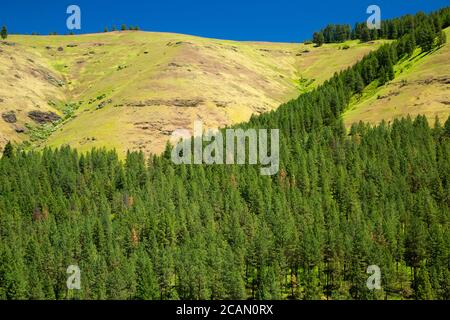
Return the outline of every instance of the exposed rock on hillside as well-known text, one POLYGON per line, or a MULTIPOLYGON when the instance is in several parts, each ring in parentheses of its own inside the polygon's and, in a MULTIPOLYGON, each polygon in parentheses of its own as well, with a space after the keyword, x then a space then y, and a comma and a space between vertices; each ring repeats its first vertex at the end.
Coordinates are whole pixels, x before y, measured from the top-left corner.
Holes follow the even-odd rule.
POLYGON ((51 122, 55 122, 61 119, 60 118, 57 114, 56 114, 52 112, 45 112, 39 111, 35 110, 37 111, 32 111, 28 113, 28 117, 32 119, 34 121, 40 124, 43 124, 51 122))
POLYGON ((191 108, 198 107, 199 105, 204 103, 204 100, 200 98, 197 98, 193 99, 173 99, 169 100, 157 99, 151 99, 142 101, 130 102, 126 104, 127 106, 132 107, 136 107, 159 106, 172 106, 186 108, 191 108))
POLYGON ((9 112, 2 113, 2 117, 5 122, 10 123, 16 123, 17 121, 17 119, 14 111, 7 111, 9 112))

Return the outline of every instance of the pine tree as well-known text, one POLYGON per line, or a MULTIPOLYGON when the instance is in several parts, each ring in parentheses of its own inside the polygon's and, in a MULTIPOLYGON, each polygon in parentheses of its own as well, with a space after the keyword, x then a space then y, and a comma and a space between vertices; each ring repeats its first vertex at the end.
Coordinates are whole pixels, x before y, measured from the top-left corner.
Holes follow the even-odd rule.
POLYGON ((153 270, 153 267, 149 258, 146 253, 140 250, 137 257, 136 275, 137 285, 136 295, 135 298, 145 300, 153 300, 159 298, 159 290, 156 276, 153 270))
POLYGON ((362 28, 360 39, 362 42, 366 42, 370 41, 370 34, 369 30, 366 25, 364 28, 362 28))
POLYGON ((4 148, 3 155, 2 157, 9 158, 13 157, 14 151, 14 149, 11 142, 9 141, 8 141, 4 148))
POLYGON ((389 80, 388 75, 383 65, 380 70, 379 81, 379 85, 381 86, 383 85, 389 80))
POLYGON ((358 72, 356 72, 355 75, 355 92, 359 94, 361 94, 363 91, 365 86, 364 81, 360 73, 358 72))
POLYGON ((0 32, 0 35, 3 40, 7 39, 8 35, 8 32, 6 26, 3 26, 0 32))
POLYGON ((437 45, 440 46, 444 45, 446 42, 447 41, 446 34, 444 31, 439 32, 438 41, 437 45))
POLYGON ((433 300, 434 298, 433 292, 428 272, 425 267, 421 268, 420 268, 419 272, 418 272, 416 281, 417 283, 415 286, 415 295, 416 299, 423 300, 433 300))
POLYGON ((315 32, 313 36, 313 43, 314 43, 319 47, 323 45, 324 41, 324 37, 322 32, 315 32))
POLYGON ((432 29, 429 24, 426 24, 421 26, 418 30, 417 37, 417 43, 421 48, 424 52, 426 52, 430 51, 433 47, 435 39, 435 35, 432 29))

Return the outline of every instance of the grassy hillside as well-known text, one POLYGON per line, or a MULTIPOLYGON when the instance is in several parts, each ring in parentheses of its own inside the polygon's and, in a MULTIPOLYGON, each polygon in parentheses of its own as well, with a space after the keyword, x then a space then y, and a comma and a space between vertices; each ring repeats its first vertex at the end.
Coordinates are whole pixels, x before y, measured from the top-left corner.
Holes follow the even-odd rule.
MULTIPOLYGON (((419 48, 411 58, 402 60, 396 67, 396 78, 384 86, 378 87, 376 83, 366 89, 362 96, 355 99, 344 116, 345 122, 347 126, 359 121, 377 123, 383 119, 387 121, 407 115, 415 116, 419 114, 426 115, 431 121, 437 116, 443 124, 450 114, 450 43, 446 43, 443 47, 430 53, 422 53, 419 48)), ((445 30, 448 39, 450 37, 450 27, 445 30)))
POLYGON ((177 34, 126 31, 75 36, 10 36, 7 43, 0 44, 0 79, 6 86, 0 87, 0 113, 7 115, 7 121, 0 119, 0 148, 10 139, 16 142, 31 141, 31 146, 57 146, 68 144, 81 150, 104 146, 117 149, 122 154, 127 150, 142 150, 147 153, 161 151, 171 131, 178 128, 191 128, 194 120, 201 119, 209 126, 221 126, 247 120, 253 114, 270 110, 330 78, 335 72, 351 65, 370 51, 378 47, 379 43, 359 44, 355 42, 348 42, 349 49, 342 49, 343 45, 331 44, 318 48, 302 44, 237 42, 202 38, 177 34), (46 122, 49 115, 57 115, 62 119, 52 123, 46 122), (40 111, 41 119, 31 119, 29 112, 40 111), (17 120, 12 123, 11 112, 17 120))

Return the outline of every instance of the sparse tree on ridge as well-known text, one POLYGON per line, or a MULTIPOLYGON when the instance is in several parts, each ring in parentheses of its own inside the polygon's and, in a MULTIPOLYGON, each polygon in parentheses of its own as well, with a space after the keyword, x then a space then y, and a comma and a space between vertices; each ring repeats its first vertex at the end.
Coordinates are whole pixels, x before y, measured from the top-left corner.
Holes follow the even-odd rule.
POLYGON ((3 40, 7 39, 8 36, 8 32, 6 26, 3 26, 0 32, 1 37, 3 40))
POLYGON ((319 47, 323 45, 324 41, 324 37, 322 32, 315 32, 313 36, 313 41, 316 45, 317 46, 319 47))

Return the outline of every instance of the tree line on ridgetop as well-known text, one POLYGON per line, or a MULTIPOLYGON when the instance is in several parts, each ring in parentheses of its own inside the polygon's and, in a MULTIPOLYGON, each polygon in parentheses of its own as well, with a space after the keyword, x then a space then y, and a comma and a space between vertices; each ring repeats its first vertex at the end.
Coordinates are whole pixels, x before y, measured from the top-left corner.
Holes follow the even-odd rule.
POLYGON ((169 145, 163 154, 145 159, 143 153, 129 152, 124 162, 120 161, 115 151, 95 150, 82 154, 68 147, 29 152, 16 150, 10 144, 0 161, 0 299, 348 299, 450 299, 450 117, 443 125, 437 120, 432 128, 424 116, 409 117, 374 126, 362 123, 354 124, 348 132, 342 123, 342 115, 353 96, 360 94, 371 82, 381 84, 394 76, 392 67, 412 53, 403 43, 412 34, 405 34, 402 38, 373 51, 352 67, 337 73, 322 85, 268 113, 252 117, 250 121, 236 126, 242 128, 280 128, 280 173, 274 177, 261 176, 258 165, 173 165, 169 145), (366 285, 368 265, 378 265, 381 270, 381 290, 369 290, 366 285), (77 264, 81 270, 81 290, 68 290, 66 268, 77 264))
MULTIPOLYGON (((111 28, 112 29, 108 29, 108 27, 105 27, 103 30, 104 33, 118 31, 128 31, 126 30, 133 31, 138 31, 140 30, 139 26, 128 26, 127 28, 126 24, 122 24, 119 30, 114 24, 111 28)), ((58 32, 50 32, 49 35, 54 36, 54 35, 58 35, 58 32)), ((32 32, 31 35, 38 35, 40 34, 36 32, 32 32)), ((73 35, 75 34, 73 31, 68 34, 69 35, 73 35)), ((6 27, 4 27, 5 29, 6 31, 6 27)))
POLYGON ((432 40, 438 37, 440 42, 446 35, 441 31, 450 25, 450 6, 427 15, 421 11, 415 15, 407 15, 399 18, 382 20, 380 29, 369 29, 366 23, 358 23, 352 28, 347 24, 329 24, 323 29, 313 34, 313 41, 318 47, 325 43, 341 43, 350 40, 358 40, 365 42, 381 39, 390 39, 394 40, 399 39, 408 34, 413 47, 416 42, 419 47, 429 47, 432 40))

